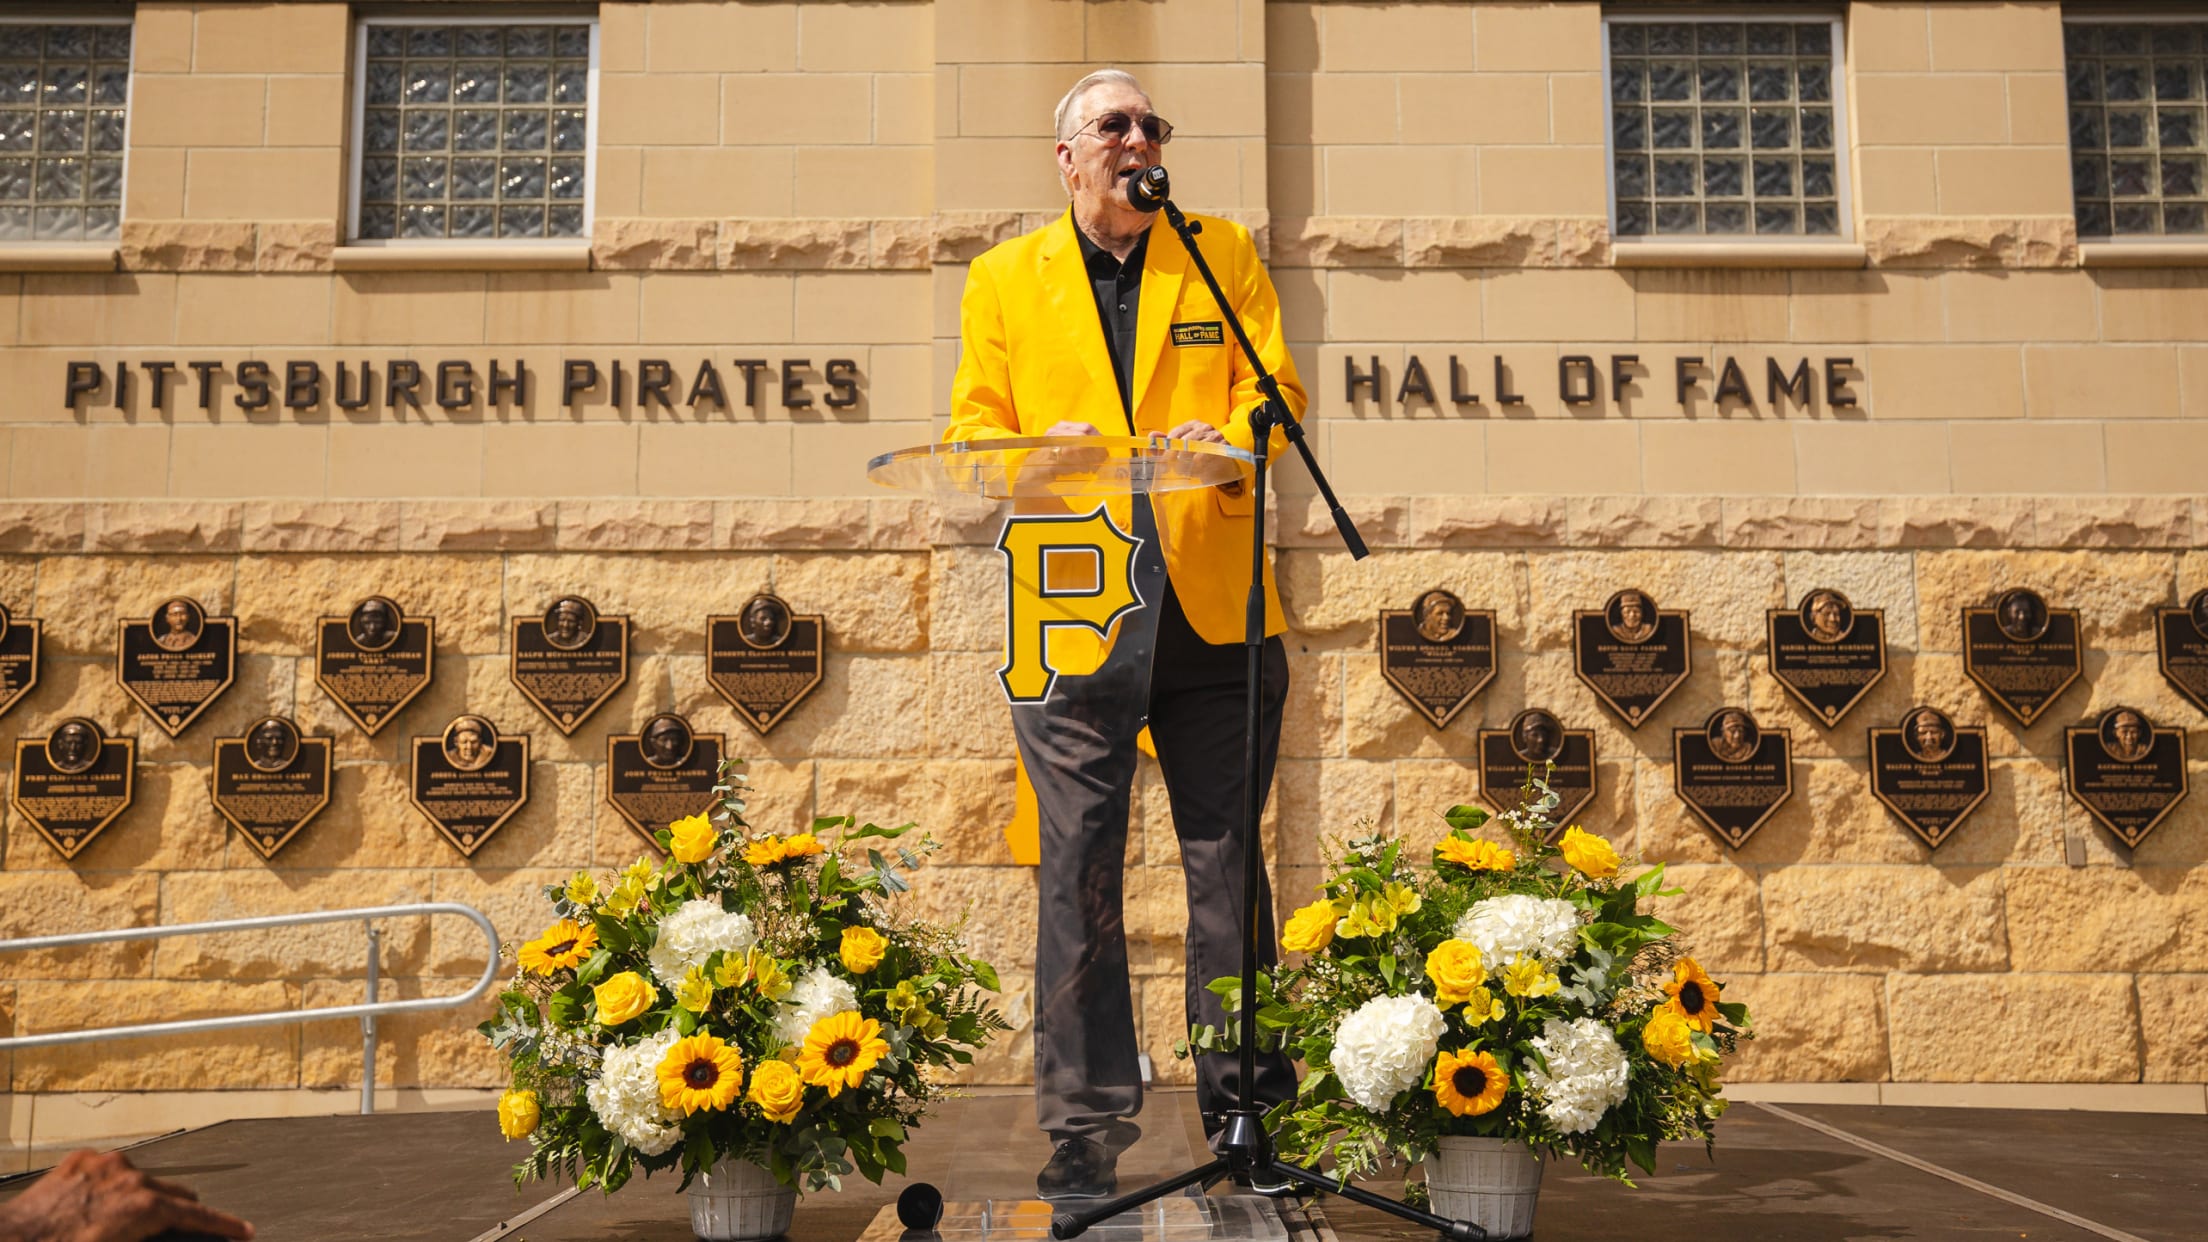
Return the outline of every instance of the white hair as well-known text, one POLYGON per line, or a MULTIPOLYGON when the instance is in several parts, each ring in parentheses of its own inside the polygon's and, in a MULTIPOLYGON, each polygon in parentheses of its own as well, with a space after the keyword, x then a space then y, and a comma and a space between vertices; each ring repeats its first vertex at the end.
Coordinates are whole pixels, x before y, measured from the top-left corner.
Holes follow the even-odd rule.
POLYGON ((1095 87, 1109 84, 1125 86, 1148 98, 1148 93, 1131 73, 1118 69, 1104 69, 1090 73, 1076 82, 1059 101, 1054 112, 1054 133, 1060 141, 1067 139, 1069 122, 1074 120, 1074 110, 1083 95, 1095 87))

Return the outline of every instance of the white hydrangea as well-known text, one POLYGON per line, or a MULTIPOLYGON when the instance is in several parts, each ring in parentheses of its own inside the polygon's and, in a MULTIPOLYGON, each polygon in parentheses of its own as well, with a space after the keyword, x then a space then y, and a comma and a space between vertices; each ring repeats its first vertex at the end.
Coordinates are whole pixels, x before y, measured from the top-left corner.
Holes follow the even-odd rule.
POLYGON ((1608 1110, 1624 1100, 1627 1093, 1628 1060, 1608 1026, 1594 1018, 1580 1018, 1568 1022, 1555 1019, 1545 1021, 1543 1034, 1530 1041, 1546 1060, 1548 1068, 1529 1062, 1526 1068, 1527 1081, 1545 1116, 1562 1134, 1591 1132, 1608 1110))
POLYGON ((757 943, 753 922, 744 914, 724 911, 717 900, 698 899, 689 901, 661 920, 657 937, 648 954, 654 974, 662 984, 670 989, 681 984, 690 969, 703 966, 714 951, 740 955, 757 943))
POLYGON ((1476 946, 1489 972, 1498 973, 1520 954, 1529 955, 1551 966, 1567 958, 1578 944, 1579 910, 1569 901, 1523 894, 1507 894, 1476 902, 1457 922, 1453 935, 1476 946))
POLYGON ((1428 1071, 1446 1025, 1442 1013, 1426 996, 1414 994, 1406 996, 1382 996, 1369 1001, 1343 1019, 1336 1036, 1331 1068, 1350 1098, 1369 1111, 1384 1112, 1398 1094, 1420 1082, 1428 1071))
POLYGON ((782 999, 782 1008, 776 1020, 777 1035, 786 1043, 800 1046, 813 1025, 820 1020, 836 1013, 858 1009, 857 993, 849 982, 832 974, 824 967, 815 966, 801 975, 782 999))
POLYGON ((663 1108, 655 1069, 680 1036, 672 1026, 631 1046, 615 1046, 605 1049, 600 1075, 589 1082, 585 1099, 601 1123, 643 1155, 658 1155, 668 1151, 681 1137, 678 1115, 663 1108))

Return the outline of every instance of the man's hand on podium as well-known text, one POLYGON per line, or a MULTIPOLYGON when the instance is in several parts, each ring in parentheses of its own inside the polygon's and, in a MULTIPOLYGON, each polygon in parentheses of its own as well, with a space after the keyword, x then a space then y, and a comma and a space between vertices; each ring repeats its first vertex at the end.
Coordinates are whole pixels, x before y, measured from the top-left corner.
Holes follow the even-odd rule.
MULTIPOLYGON (((1099 448, 1067 448, 1052 451, 1058 466, 1065 471, 1075 473, 1092 471, 1105 460, 1106 452, 1099 448)), ((1099 428, 1086 422, 1060 421, 1046 431, 1046 436, 1097 437, 1104 434, 1099 428)))

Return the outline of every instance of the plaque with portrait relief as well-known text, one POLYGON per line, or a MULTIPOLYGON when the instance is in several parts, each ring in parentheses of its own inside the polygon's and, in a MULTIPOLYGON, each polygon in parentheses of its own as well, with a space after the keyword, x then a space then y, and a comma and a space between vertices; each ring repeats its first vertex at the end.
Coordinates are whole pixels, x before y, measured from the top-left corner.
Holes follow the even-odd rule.
POLYGON ((682 715, 667 713, 652 717, 638 734, 608 736, 608 804, 656 850, 659 846, 654 834, 675 821, 705 811, 719 803, 714 788, 720 784, 720 762, 725 751, 723 734, 696 734, 682 715))
POLYGON ((2159 610, 2157 621, 2158 656, 2161 673, 2173 688, 2204 713, 2208 713, 2208 587, 2192 595, 2184 608, 2159 610))
POLYGON ((526 735, 502 736, 488 718, 471 714, 452 719, 441 736, 411 738, 410 802, 464 856, 470 857, 525 803, 528 793, 530 741, 526 735))
POLYGON ((749 598, 737 614, 708 617, 708 680, 749 726, 763 737, 822 682, 824 673, 825 625, 823 615, 795 615, 784 601, 769 593, 749 598))
POLYGON ((2158 727, 2140 710, 2126 706, 2110 707, 2092 726, 2065 729, 2068 792, 2127 846, 2135 849, 2189 791, 2184 730, 2158 727))
POLYGON ((424 690, 432 678, 435 618, 406 616, 394 599, 373 594, 359 601, 345 617, 322 616, 317 627, 316 683, 368 736, 375 736, 405 706, 424 690))
POLYGON ((2051 608, 2039 594, 2025 587, 2003 591, 1991 607, 1962 609, 1964 667, 1966 674, 1997 704, 2028 728, 2082 673, 2081 627, 2076 610, 2051 608))
POLYGON ((1689 613, 1682 611, 1662 611, 1646 591, 1629 587, 1614 594, 1601 611, 1575 613, 1573 648, 1575 673, 1629 729, 1638 729, 1691 672, 1689 613))
POLYGON ((1535 706, 1519 712, 1504 730, 1480 730, 1478 739, 1482 798, 1500 812, 1520 806, 1529 773, 1544 780, 1561 800, 1551 815, 1558 826, 1551 837, 1558 837, 1592 799, 1596 786, 1596 759, 1594 730, 1566 728, 1553 713, 1535 706))
POLYGON ((629 618, 599 615, 591 602, 577 595, 563 595, 548 605, 541 617, 516 617, 511 624, 510 675, 513 684, 565 735, 570 735, 627 680, 629 618))
POLYGON ((329 737, 304 737, 290 719, 273 715, 256 722, 242 737, 216 739, 211 777, 212 799, 216 809, 264 859, 274 858, 330 801, 333 743, 329 737))
POLYGON ((1771 673, 1821 727, 1832 728, 1887 672, 1882 609, 1856 609, 1844 593, 1830 587, 1811 590, 1796 609, 1767 611, 1768 663, 1771 673))
POLYGON ((1422 593, 1409 610, 1382 610, 1379 615, 1379 652, 1383 677, 1437 729, 1444 728, 1495 676, 1496 658, 1494 612, 1468 611, 1454 593, 1438 588, 1422 593))
POLYGON ((122 689, 172 738, 180 734, 233 683, 235 665, 236 619, 208 617, 198 601, 180 596, 163 601, 146 620, 119 620, 116 677, 122 689))
POLYGON ((1945 713, 1929 705, 1917 705, 1904 714, 1897 727, 1869 729, 1869 759, 1872 790, 1876 798, 1929 848, 1936 850, 1987 795, 1989 782, 1987 736, 1983 727, 1958 727, 1945 713))
POLYGON ((4 604, 0 604, 0 715, 5 715, 38 681, 42 623, 36 620, 14 618, 4 604))
POLYGON ((63 720, 46 739, 20 739, 16 745, 11 800, 14 807, 65 860, 72 860, 131 804, 134 788, 135 738, 108 738, 94 721, 80 717, 63 720))
POLYGON ((1674 729, 1675 790, 1690 809, 1733 848, 1740 849, 1768 817, 1792 794, 1790 733, 1783 729, 1763 729, 1743 707, 1721 707, 1711 714, 1701 729, 1674 729))

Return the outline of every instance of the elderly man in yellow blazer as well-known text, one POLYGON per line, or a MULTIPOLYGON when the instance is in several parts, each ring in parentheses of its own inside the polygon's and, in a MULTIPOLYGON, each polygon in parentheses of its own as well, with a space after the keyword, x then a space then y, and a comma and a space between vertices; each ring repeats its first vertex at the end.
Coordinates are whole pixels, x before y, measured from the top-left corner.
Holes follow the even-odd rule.
MULTIPOLYGON (((1122 912, 1124 851, 1138 732, 1148 725, 1169 793, 1187 887, 1186 1018, 1223 1021, 1207 982, 1238 972, 1244 906, 1242 837, 1246 667, 1243 627, 1257 495, 1236 484, 1110 501, 1113 520, 1145 541, 1134 572, 1147 607, 1122 620, 1095 675, 1062 677, 1048 702, 1012 708, 1022 761, 1037 794, 1040 852, 1034 1041, 1038 1124, 1057 1146, 1037 1182, 1045 1199, 1101 1197, 1116 1189, 1116 1156, 1137 1138, 1141 1091, 1122 912)), ((1107 69, 1077 81, 1055 111, 1056 159, 1071 207, 1048 226, 995 247, 972 263, 961 305, 961 347, 947 440, 1090 435, 1159 436, 1253 447, 1250 413, 1264 400, 1225 320, 1239 319, 1295 413, 1306 403, 1283 337, 1277 296, 1244 227, 1202 216, 1199 243, 1231 306, 1216 302, 1168 225, 1132 205, 1126 191, 1173 135, 1133 76, 1107 69)), ((1294 1094, 1293 1070, 1278 1053, 1260 1058, 1256 1083, 1241 1084, 1234 1056, 1208 1053, 1197 1061, 1199 1104, 1211 1129, 1246 1089, 1262 1107, 1294 1094)), ((1267 562, 1261 781, 1270 786, 1287 680, 1283 617, 1267 562)), ((1260 955, 1269 964, 1274 943, 1269 894, 1261 894, 1260 955)))

